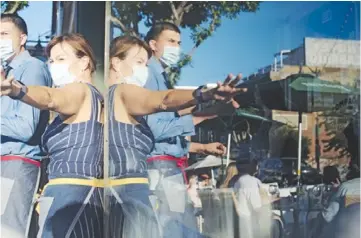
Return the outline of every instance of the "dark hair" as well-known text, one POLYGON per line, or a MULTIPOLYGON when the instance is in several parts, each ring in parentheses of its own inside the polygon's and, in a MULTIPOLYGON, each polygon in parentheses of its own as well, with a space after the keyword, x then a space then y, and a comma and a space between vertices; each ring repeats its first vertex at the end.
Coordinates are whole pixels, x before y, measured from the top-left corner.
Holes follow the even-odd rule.
POLYGON ((22 18, 16 14, 1 14, 1 22, 12 22, 23 34, 28 35, 28 32, 26 23, 23 18, 22 18))
POLYGON ((94 54, 92 49, 89 43, 84 37, 83 35, 76 33, 67 33, 69 34, 64 34, 53 38, 48 44, 45 51, 48 57, 50 56, 51 49, 56 45, 58 44, 65 43, 69 44, 73 49, 77 57, 80 58, 86 56, 90 59, 88 68, 90 69, 91 73, 93 73, 96 69, 96 62, 94 54))
POLYGON ((240 175, 242 175, 246 174, 253 175, 256 171, 257 173, 257 167, 258 163, 257 161, 253 159, 254 160, 245 160, 237 161, 236 164, 237 169, 240 175))
POLYGON ((324 183, 329 185, 330 184, 333 182, 336 182, 337 178, 340 182, 340 174, 338 170, 335 166, 325 166, 323 172, 323 181, 324 183))
POLYGON ((181 33, 179 28, 174 24, 169 22, 159 22, 152 26, 152 27, 148 32, 145 38, 145 40, 148 44, 150 41, 151 40, 155 40, 160 36, 163 31, 168 30, 176 32, 180 34, 181 33))
POLYGON ((136 37, 128 35, 123 35, 125 36, 120 36, 113 39, 110 45, 110 50, 109 55, 110 59, 116 57, 122 60, 124 60, 127 55, 128 51, 135 46, 137 46, 146 50, 149 58, 152 56, 152 52, 150 48, 147 43, 136 37))

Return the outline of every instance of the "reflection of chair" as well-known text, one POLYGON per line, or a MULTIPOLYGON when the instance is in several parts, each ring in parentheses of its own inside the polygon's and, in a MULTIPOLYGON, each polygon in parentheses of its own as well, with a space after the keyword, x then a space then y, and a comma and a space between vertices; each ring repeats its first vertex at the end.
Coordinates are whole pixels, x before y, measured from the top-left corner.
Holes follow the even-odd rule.
POLYGON ((236 213, 232 196, 232 189, 220 189, 220 190, 204 192, 201 196, 204 216, 204 227, 205 235, 212 237, 230 237, 234 238, 238 237, 238 232, 236 228, 238 224, 238 218, 236 213))
POLYGON ((223 230, 222 232, 220 225, 222 221, 220 220, 223 207, 221 206, 220 199, 217 199, 215 192, 211 190, 206 190, 198 192, 200 196, 202 203, 203 217, 204 221, 203 226, 204 235, 208 237, 228 237, 222 235, 223 230))
POLYGON ((213 205, 212 196, 212 191, 210 190, 204 190, 199 192, 199 195, 202 202, 203 218, 203 229, 202 229, 205 235, 208 236, 212 237, 214 233, 215 224, 214 219, 215 218, 217 214, 213 205))
MULTIPOLYGON (((202 201, 202 206, 204 218, 203 234, 208 237, 216 238, 221 237, 228 237, 237 238, 243 232, 239 230, 239 219, 235 207, 234 201, 232 195, 233 189, 223 189, 219 190, 210 190, 200 191, 199 194, 202 201)), ((273 237, 277 238, 282 237, 284 231, 283 228, 283 222, 281 218, 276 215, 272 215, 273 225, 273 237)))
POLYGON ((237 226, 238 221, 236 213, 232 196, 233 189, 223 189, 218 192, 219 199, 219 203, 220 207, 219 212, 219 219, 220 221, 219 226, 221 233, 222 236, 219 237, 237 237, 238 235, 237 229, 235 229, 237 226))

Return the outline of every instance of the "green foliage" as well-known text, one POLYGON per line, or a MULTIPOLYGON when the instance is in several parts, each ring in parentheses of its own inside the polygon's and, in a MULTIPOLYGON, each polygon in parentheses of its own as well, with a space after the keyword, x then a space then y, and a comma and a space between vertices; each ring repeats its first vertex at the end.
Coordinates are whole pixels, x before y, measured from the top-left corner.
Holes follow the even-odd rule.
MULTIPOLYGON (((324 119, 319 124, 320 126, 324 126, 328 138, 320 141, 324 146, 324 152, 335 151, 339 151, 339 157, 341 158, 349 155, 348 146, 349 143, 356 143, 353 141, 348 141, 344 134, 344 130, 349 123, 350 123, 354 116, 350 113, 345 112, 343 109, 337 112, 324 112, 320 113, 320 117, 324 119)), ((359 108, 359 105, 355 105, 355 107, 359 108)))
MULTIPOLYGON (((360 105, 360 96, 356 94, 355 95, 351 95, 346 99, 347 101, 344 106, 336 110, 329 111, 325 111, 319 114, 319 116, 324 119, 319 123, 319 126, 324 126, 328 138, 321 141, 324 145, 324 149, 326 152, 333 151, 339 151, 339 157, 349 156, 350 151, 349 150, 350 143, 356 143, 353 141, 348 141, 344 134, 344 130, 348 124, 354 119, 355 114, 359 113, 360 105)), ((360 78, 355 78, 352 82, 345 85, 351 88, 355 88, 358 92, 360 87, 360 78)), ((341 81, 335 81, 333 82, 341 85, 341 81)))
POLYGON ((1 1, 1 13, 17 13, 17 12, 26 8, 29 6, 29 2, 27 1, 1 1))
POLYGON ((146 27, 151 27, 155 22, 167 21, 171 22, 182 28, 190 29, 191 33, 190 37, 195 45, 190 52, 184 56, 177 66, 169 71, 171 82, 174 86, 179 79, 182 68, 191 64, 192 56, 196 48, 200 46, 208 37, 212 36, 217 29, 222 23, 222 19, 236 19, 241 12, 257 12, 260 2, 234 1, 230 2, 226 1, 206 2, 194 1, 178 1, 174 2, 170 1, 142 1, 144 2, 134 1, 130 2, 113 2, 112 9, 112 23, 121 29, 124 34, 129 34, 144 37, 144 32, 139 31, 139 25, 143 22, 146 27))

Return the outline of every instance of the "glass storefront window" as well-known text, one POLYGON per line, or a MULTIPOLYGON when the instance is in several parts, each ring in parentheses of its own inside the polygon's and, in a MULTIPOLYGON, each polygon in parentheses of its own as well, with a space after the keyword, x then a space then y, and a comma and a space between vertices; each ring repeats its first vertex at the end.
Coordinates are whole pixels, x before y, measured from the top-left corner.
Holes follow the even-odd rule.
MULTIPOLYGON (((224 156, 215 157, 199 154, 187 154, 190 169, 185 169, 186 175, 184 181, 174 180, 173 176, 182 172, 169 164, 161 168, 150 166, 151 200, 155 202, 154 210, 161 222, 160 229, 165 232, 167 223, 161 220, 165 217, 184 225, 174 226, 171 235, 199 233, 211 237, 243 237, 248 231, 252 237, 258 237, 253 229, 247 229, 247 225, 273 237, 292 237, 297 234, 303 237, 319 236, 324 231, 315 229, 319 221, 309 214, 317 214, 327 199, 327 185, 322 183, 322 170, 331 164, 337 167, 344 182, 352 164, 359 164, 359 156, 352 146, 356 133, 344 133, 359 114, 359 86, 360 60, 359 56, 360 36, 360 4, 355 2, 278 2, 250 3, 146 2, 112 2, 112 38, 125 35, 133 35, 148 41, 153 51, 153 60, 157 61, 157 50, 161 51, 159 40, 147 37, 152 25, 164 21, 170 22, 179 27, 182 53, 180 63, 173 68, 163 67, 167 77, 161 83, 169 87, 176 85, 180 88, 193 87, 223 80, 228 73, 244 73, 241 86, 248 87, 248 92, 237 97, 243 111, 238 113, 233 109, 213 109, 218 118, 213 118, 196 125, 196 134, 191 140, 198 143, 221 142, 227 147, 224 156), (243 173, 249 173, 247 165, 253 159, 259 163, 255 181, 262 181, 261 197, 267 197, 270 205, 264 211, 264 224, 270 224, 267 229, 259 229, 259 223, 244 216, 246 208, 241 204, 245 190, 244 184, 248 177, 239 178, 238 169, 243 173), (185 202, 183 196, 174 197, 177 188, 169 189, 169 183, 182 186, 188 190, 185 202), (156 182, 152 181, 157 173, 161 175, 156 182), (177 211, 181 203, 186 210, 177 211), (297 166, 300 155, 302 164, 297 166), (304 204, 305 198, 312 202, 304 204), (228 133, 231 139, 228 147, 228 133), (158 202, 162 204, 160 211, 158 202), (302 124, 299 128, 300 117, 302 124)), ((154 62, 150 61, 150 71, 154 62)), ((247 182, 250 187, 253 179, 247 182)))
MULTIPOLYGON (((270 237, 359 237, 360 167, 360 2, 349 1, 337 2, 244 2, 150 1, 66 2, 53 2, 51 35, 45 41, 69 33, 81 33, 94 53, 79 51, 69 68, 78 65, 76 60, 95 59, 97 69, 94 73, 91 89, 99 103, 92 103, 92 109, 100 107, 94 125, 105 130, 96 140, 89 128, 73 122, 79 119, 65 116, 58 112, 51 119, 81 133, 84 139, 80 142, 75 134, 73 143, 72 147, 90 157, 84 143, 93 151, 104 151, 104 156, 93 155, 102 162, 82 162, 80 167, 84 168, 92 163, 101 171, 96 175, 76 175, 59 170, 59 174, 53 173, 56 163, 70 165, 64 159, 54 160, 54 153, 49 153, 50 167, 44 161, 40 187, 44 188, 39 200, 40 208, 39 228, 36 213, 28 237, 34 237, 37 232, 51 233, 48 215, 56 217, 56 209, 69 211, 53 229, 64 231, 63 226, 69 226, 68 234, 85 237, 163 237, 245 237, 249 238, 270 237), (207 91, 218 87, 217 83, 225 80, 230 73, 232 79, 241 74, 237 87, 246 89, 227 102, 211 101, 203 102, 207 91), (178 99, 171 102, 180 109, 168 111, 166 103, 173 90, 194 90, 197 101, 178 99), (53 203, 46 203, 63 196, 65 203, 76 203, 74 210, 56 202, 59 207, 52 210, 53 203), (99 225, 92 234, 93 222, 99 225), (43 212, 47 205, 49 214, 43 212), (55 181, 67 181, 64 185, 55 181)), ((37 40, 32 36, 29 52, 47 62, 44 37, 40 35, 37 40)), ((2 5, 2 12, 11 10, 12 3, 5 1, 2 5)), ((22 10, 33 2, 21 2, 22 10)), ((84 72, 88 68, 83 68, 73 72, 84 72)))

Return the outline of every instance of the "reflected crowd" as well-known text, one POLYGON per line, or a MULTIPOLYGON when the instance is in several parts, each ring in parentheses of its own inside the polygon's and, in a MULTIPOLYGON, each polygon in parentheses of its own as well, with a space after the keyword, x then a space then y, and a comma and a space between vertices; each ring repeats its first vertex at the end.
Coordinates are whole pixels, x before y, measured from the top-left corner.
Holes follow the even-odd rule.
POLYGON ((297 237, 360 237, 360 172, 358 167, 348 173, 347 178, 342 178, 335 166, 324 167, 321 181, 311 185, 301 184, 291 187, 275 183, 267 183, 260 177, 268 172, 258 160, 251 158, 222 162, 227 153, 227 147, 221 142, 204 143, 193 142, 188 138, 197 134, 196 126, 207 120, 218 117, 216 109, 199 113, 199 104, 212 103, 236 109, 243 106, 235 97, 245 95, 248 89, 240 84, 242 75, 229 74, 226 79, 221 79, 212 86, 201 85, 195 89, 174 89, 170 87, 170 68, 178 63, 181 56, 181 30, 170 22, 158 22, 151 27, 143 40, 131 35, 115 37, 110 44, 108 78, 103 79, 107 89, 103 94, 94 84, 94 76, 97 66, 96 58, 87 39, 80 34, 72 33, 55 36, 46 47, 48 65, 31 56, 26 49, 28 33, 26 22, 17 14, 1 14, 0 38, 1 85, 1 237, 9 238, 26 237, 50 238, 79 237, 151 238, 166 237, 178 238, 215 237, 266 238, 297 237), (209 170, 192 167, 188 163, 189 154, 200 154, 206 157, 202 162, 210 161, 209 170), (103 158, 106 150, 110 158, 103 158))

